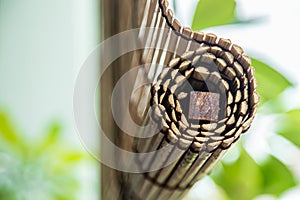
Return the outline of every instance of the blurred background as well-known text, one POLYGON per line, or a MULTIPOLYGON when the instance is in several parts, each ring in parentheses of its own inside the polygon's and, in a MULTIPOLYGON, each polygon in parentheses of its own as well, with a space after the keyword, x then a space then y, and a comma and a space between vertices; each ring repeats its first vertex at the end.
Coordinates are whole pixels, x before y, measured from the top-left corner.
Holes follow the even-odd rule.
MULTIPOLYGON (((99 199, 99 164, 85 151, 76 132, 72 106, 73 91, 77 74, 82 64, 100 41, 100 9, 98 0, 29 0, 25 1, 9 0, 0 0, 0 200, 39 199, 62 199, 81 199, 94 200, 99 199)), ((252 59, 259 85, 258 89, 262 99, 258 115, 252 127, 228 153, 212 174, 195 185, 186 199, 191 200, 205 199, 220 200, 224 199, 241 200, 253 199, 260 200, 297 200, 300 195, 300 86, 300 67, 297 58, 300 30, 296 22, 299 18, 300 3, 292 0, 281 1, 277 0, 178 0, 171 3, 179 20, 196 30, 214 33, 220 37, 229 38, 235 43, 243 47, 252 59)))
POLYGON ((99 4, 98 0, 28 0, 24 1, 10 0, 0 0, 0 200, 14 200, 57 199, 61 200, 86 199, 99 199, 99 165, 84 149, 77 134, 73 114, 73 92, 76 78, 82 64, 90 53, 100 41, 99 4))

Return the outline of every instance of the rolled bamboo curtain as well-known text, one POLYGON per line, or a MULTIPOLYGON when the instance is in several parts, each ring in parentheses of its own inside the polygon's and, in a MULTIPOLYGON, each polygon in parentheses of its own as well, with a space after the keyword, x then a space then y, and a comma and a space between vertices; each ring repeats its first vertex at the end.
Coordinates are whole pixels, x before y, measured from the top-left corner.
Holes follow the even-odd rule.
MULTIPOLYGON (((201 32, 193 32, 190 28, 181 26, 180 22, 176 19, 166 0, 101 0, 103 37, 105 39, 121 32, 135 28, 155 27, 157 29, 143 29, 147 31, 140 31, 136 42, 150 44, 158 48, 137 50, 119 57, 106 71, 101 80, 101 127, 107 135, 115 144, 123 149, 138 153, 158 151, 168 145, 172 149, 155 155, 148 159, 142 158, 135 162, 140 162, 143 173, 125 173, 102 165, 101 177, 101 199, 142 199, 148 200, 181 199, 197 181, 210 172, 217 162, 232 144, 239 139, 240 135, 248 130, 252 122, 257 109, 259 98, 256 92, 256 83, 250 60, 241 48, 227 39, 219 38, 213 34, 205 34, 201 32), (132 117, 137 124, 144 125, 152 121, 154 123, 141 130, 141 134, 157 131, 154 136, 147 138, 132 137, 122 131, 114 121, 111 109, 111 94, 118 80, 131 69, 141 65, 145 65, 133 75, 129 85, 135 85, 143 79, 149 79, 153 84, 145 85, 136 91, 132 91, 129 107, 132 117), (162 164, 159 170, 149 170, 154 163, 162 164), (151 64, 167 65, 164 67, 151 64), (168 163, 174 157, 174 162, 168 163), (173 51, 165 51, 161 49, 167 49, 173 51), (162 27, 168 31, 163 31, 162 27)), ((123 123, 129 123, 125 117, 123 123)), ((121 109, 119 115, 123 116, 121 109)))

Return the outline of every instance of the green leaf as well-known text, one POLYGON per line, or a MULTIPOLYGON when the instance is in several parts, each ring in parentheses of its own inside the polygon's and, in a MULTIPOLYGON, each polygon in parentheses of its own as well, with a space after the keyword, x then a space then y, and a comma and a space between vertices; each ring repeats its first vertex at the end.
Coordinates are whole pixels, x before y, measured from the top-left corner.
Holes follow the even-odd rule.
POLYGON ((262 175, 260 170, 260 166, 253 160, 245 150, 242 150, 239 158, 236 162, 228 164, 222 162, 223 170, 218 173, 212 176, 215 182, 225 190, 225 191, 232 200, 248 200, 252 199, 260 193, 262 185, 262 175))
POLYGON ((296 109, 298 110, 293 110, 288 112, 280 119, 280 123, 279 130, 278 129, 279 134, 286 138, 296 145, 300 148, 300 125, 299 127, 300 121, 300 109, 296 109))
POLYGON ((62 157, 65 164, 70 163, 75 163, 81 161, 85 158, 88 158, 87 155, 82 152, 74 152, 76 151, 68 153, 67 153, 63 156, 62 157))
POLYGON ((19 156, 28 153, 27 150, 28 150, 26 141, 16 132, 14 127, 11 123, 7 116, 3 113, 0 112, 0 142, 3 144, 0 144, 0 149, 4 150, 5 151, 9 151, 9 153, 15 153, 19 156))
POLYGON ((284 90, 291 86, 292 86, 291 82, 287 80, 284 76, 274 69, 265 63, 262 62, 256 59, 252 58, 252 64, 255 69, 255 77, 258 83, 258 87, 257 90, 260 96, 261 100, 261 104, 265 103, 267 101, 276 99, 284 90))
POLYGON ((0 113, 0 136, 8 142, 12 144, 20 143, 19 142, 19 140, 18 136, 10 123, 8 119, 5 115, 6 114, 0 113))
POLYGON ((53 124, 50 128, 46 135, 45 139, 44 137, 41 143, 37 145, 35 152, 35 155, 38 156, 42 154, 50 148, 52 147, 60 141, 60 139, 59 135, 61 132, 61 126, 58 124, 53 124))
POLYGON ((292 187, 296 186, 296 182, 294 177, 291 171, 280 161, 274 157, 273 156, 269 156, 267 160, 261 167, 262 173, 263 171, 264 182, 262 190, 262 193, 266 194, 270 194, 278 197, 284 192, 288 189, 292 188, 292 187))
POLYGON ((192 27, 193 30, 201 30, 208 27, 224 25, 233 23, 237 20, 235 14, 236 4, 235 0, 200 0, 197 6, 194 16, 192 27))

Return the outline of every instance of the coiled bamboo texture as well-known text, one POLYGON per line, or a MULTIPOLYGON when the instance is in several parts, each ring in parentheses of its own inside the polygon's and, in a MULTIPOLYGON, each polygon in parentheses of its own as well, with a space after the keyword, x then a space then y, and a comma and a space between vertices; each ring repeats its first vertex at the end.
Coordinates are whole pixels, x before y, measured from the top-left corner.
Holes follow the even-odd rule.
POLYGON ((249 59, 243 55, 236 53, 243 51, 234 44, 226 51, 210 37, 214 37, 209 34, 204 37, 205 41, 197 50, 188 52, 170 61, 167 67, 163 70, 151 91, 151 119, 162 127, 155 137, 137 141, 137 152, 158 150, 168 144, 181 150, 174 162, 167 166, 163 166, 172 155, 173 151, 167 152, 164 156, 154 157, 150 163, 161 163, 162 169, 145 173, 145 179, 158 186, 154 189, 148 184, 144 184, 139 195, 147 199, 164 199, 168 198, 177 199, 197 181, 210 172, 216 163, 233 143, 238 140, 241 134, 248 130, 256 111, 259 98, 255 90, 256 85, 249 59))
MULTIPOLYGON (((195 32, 187 27, 183 27, 175 17, 166 0, 131 0, 136 5, 142 7, 144 15, 139 11, 137 15, 142 17, 135 23, 141 27, 155 27, 148 32, 143 29, 139 32, 139 42, 157 47, 153 49, 143 49, 133 53, 131 58, 123 58, 126 62, 119 62, 121 67, 125 63, 127 68, 121 70, 126 71, 141 64, 146 66, 138 70, 135 83, 147 79, 154 84, 146 85, 132 93, 129 108, 135 121, 141 124, 152 124, 140 132, 144 135, 155 132, 156 134, 148 138, 131 138, 113 126, 111 116, 105 126, 111 134, 110 137, 120 146, 138 154, 142 153, 155 152, 154 156, 148 157, 141 157, 134 162, 140 163, 142 173, 138 174, 119 172, 104 167, 102 181, 103 185, 113 177, 111 183, 103 188, 106 194, 104 200, 112 196, 116 199, 151 200, 180 200, 196 182, 209 173, 224 154, 240 137, 245 132, 249 129, 256 113, 259 97, 256 91, 256 83, 250 58, 245 55, 243 49, 227 39, 219 38, 211 33, 195 32), (111 190, 116 184, 119 189, 111 190), (169 31, 161 31, 162 27, 169 31), (153 169, 154 165, 160 169, 153 169), (162 153, 156 153, 165 149, 162 153)), ((103 96, 102 101, 102 107, 107 110, 110 102, 103 96)), ((121 75, 119 69, 114 69, 114 73, 121 75)), ((102 117, 107 118, 107 113, 103 112, 102 117)), ((132 17, 133 13, 124 12, 132 17)), ((117 81, 109 79, 113 84, 117 81)))

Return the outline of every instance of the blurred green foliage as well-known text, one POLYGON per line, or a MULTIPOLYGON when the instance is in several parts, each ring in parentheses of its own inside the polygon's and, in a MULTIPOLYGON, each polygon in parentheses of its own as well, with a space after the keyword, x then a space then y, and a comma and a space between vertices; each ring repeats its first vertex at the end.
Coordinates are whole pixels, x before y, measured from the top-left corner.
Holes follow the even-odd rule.
MULTIPOLYGON (((241 145, 238 145, 240 152, 238 159, 232 163, 221 162, 219 170, 215 170, 211 176, 217 185, 218 185, 225 191, 226 195, 225 199, 238 200, 250 200, 260 195, 267 194, 271 195, 275 197, 280 197, 283 193, 299 184, 295 175, 287 165, 272 155, 268 155, 266 160, 261 163, 257 163, 247 152, 241 145)), ((293 86, 291 82, 282 74, 267 64, 257 59, 252 58, 252 64, 255 69, 255 74, 258 84, 257 90, 261 98, 260 107, 262 107, 268 102, 274 101, 272 104, 273 114, 280 114, 280 118, 274 126, 278 126, 278 133, 296 145, 300 148, 300 123, 300 109, 282 113, 276 112, 281 105, 275 100, 287 89, 293 86)), ((193 30, 200 30, 211 27, 231 24, 239 21, 236 15, 236 4, 235 0, 200 0, 197 6, 192 26, 193 30)))
POLYGON ((240 19, 237 14, 236 9, 236 1, 234 0, 200 0, 196 8, 196 11, 193 19, 192 26, 191 26, 193 30, 200 30, 211 27, 218 26, 233 24, 251 24, 253 23, 262 21, 264 18, 260 16, 253 18, 245 20, 240 19))
POLYGON ((213 177, 216 183, 223 188, 231 199, 235 200, 240 199, 238 200, 245 199, 251 199, 259 193, 261 188, 263 184, 262 176, 260 168, 254 160, 249 156, 245 150, 242 150, 238 160, 230 164, 222 163, 222 170, 217 173, 213 174, 213 177), (247 172, 244 170, 247 169, 247 172))
POLYGON ((41 133, 42 137, 38 138, 30 139, 16 130, 16 125, 11 123, 9 119, 4 113, 0 113, 0 200, 21 200, 25 199, 36 200, 73 200, 77 198, 78 190, 80 186, 79 177, 76 176, 80 162, 87 158, 86 154, 69 145, 62 142, 61 138, 62 134, 61 127, 58 123, 50 126, 45 133, 41 133))
POLYGON ((261 172, 263 176, 263 186, 261 189, 260 193, 263 194, 270 194, 274 196, 278 197, 287 190, 297 185, 297 182, 293 174, 288 167, 275 157, 270 155, 265 162, 264 161, 260 167, 261 172))
POLYGON ((249 154, 241 147, 241 153, 237 161, 230 163, 221 163, 221 170, 217 171, 212 176, 215 182, 224 189, 230 198, 228 199, 237 200, 242 200, 252 199, 257 196, 261 194, 267 194, 272 195, 278 197, 288 189, 293 187, 297 185, 297 181, 295 179, 293 174, 288 167, 283 164, 283 163, 273 156, 269 155, 267 159, 261 164, 257 164, 249 154))
POLYGON ((281 117, 279 126, 278 131, 278 133, 289 140, 300 148, 300 109, 295 109, 297 110, 292 110, 288 112, 287 112, 281 117))
POLYGON ((281 93, 287 89, 287 88, 292 86, 292 83, 288 80, 284 76, 274 69, 267 64, 254 58, 252 58, 252 64, 255 69, 255 77, 258 83, 259 83, 258 86, 257 90, 260 95, 261 100, 260 103, 263 104, 268 101, 274 99, 276 99, 281 93))
POLYGON ((222 25, 234 23, 237 19, 235 13, 236 4, 235 0, 200 0, 197 6, 192 26, 193 31, 194 30, 201 30, 209 27, 222 25))

